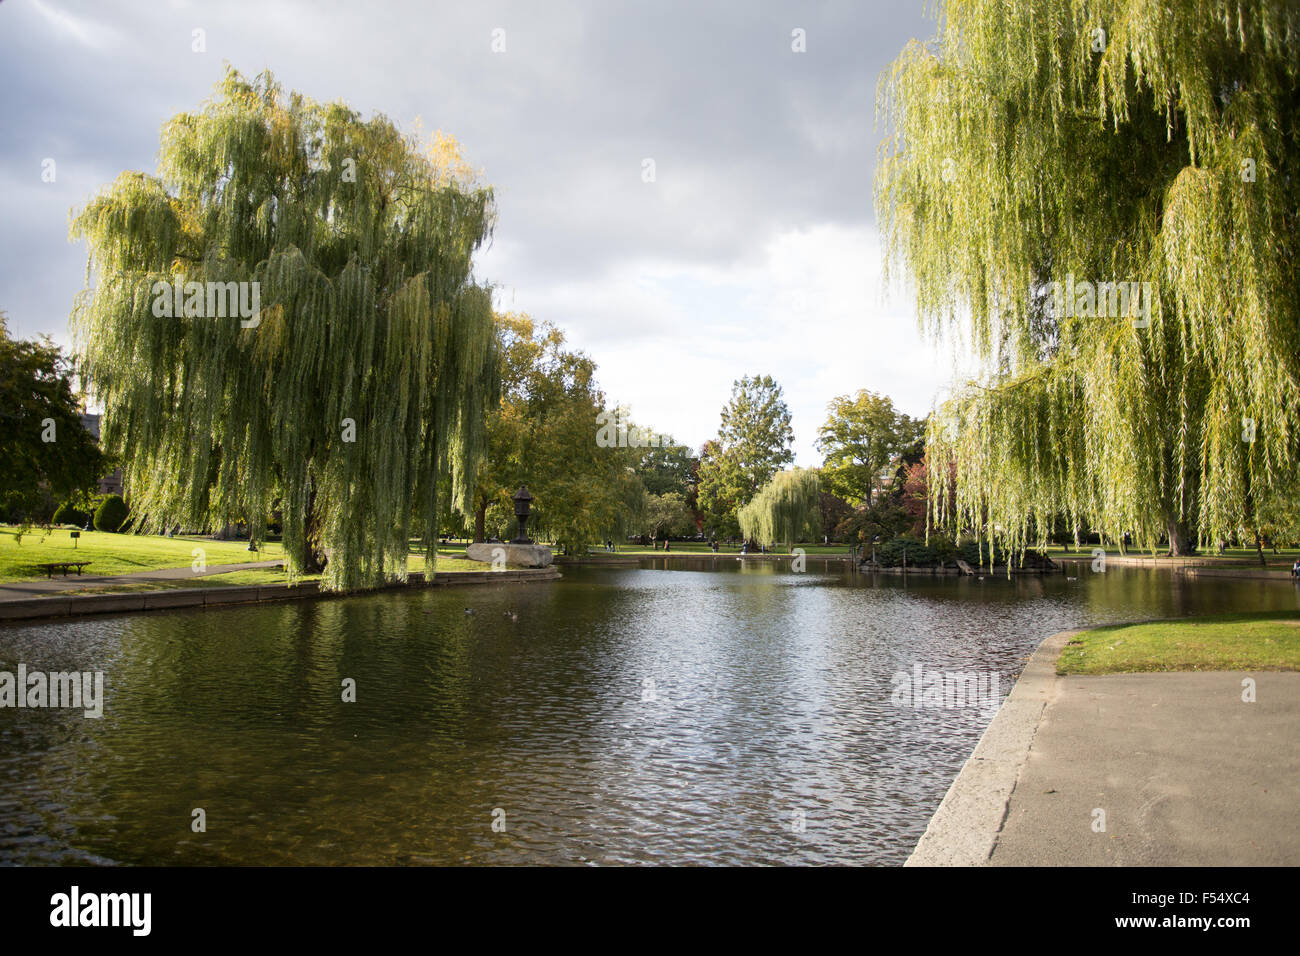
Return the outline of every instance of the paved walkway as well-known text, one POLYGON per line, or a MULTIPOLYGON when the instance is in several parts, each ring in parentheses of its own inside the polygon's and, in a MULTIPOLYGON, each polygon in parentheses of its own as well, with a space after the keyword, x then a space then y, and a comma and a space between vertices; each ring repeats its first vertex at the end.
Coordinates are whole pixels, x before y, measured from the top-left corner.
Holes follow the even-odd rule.
POLYGON ((51 579, 17 582, 0 585, 0 601, 23 600, 74 590, 101 588, 153 581, 190 580, 195 578, 237 571, 282 566, 283 559, 223 565, 210 565, 202 572, 196 572, 190 565, 114 575, 57 575, 51 579))
POLYGON ((1068 676, 1044 712, 989 861, 993 865, 1114 865, 1129 866, 1300 865, 1300 816, 1294 803, 1300 790, 1300 672, 1205 672, 1068 676), (1243 702, 1241 681, 1248 676, 1255 680, 1255 703, 1243 702))
POLYGON ((1300 672, 1201 672, 1058 677, 1054 662, 1072 631, 1047 639, 1033 657, 931 821, 907 865, 1300 865, 1300 817, 1293 804, 1300 787, 1300 672), (1255 679, 1255 703, 1242 701, 1244 677, 1255 679))

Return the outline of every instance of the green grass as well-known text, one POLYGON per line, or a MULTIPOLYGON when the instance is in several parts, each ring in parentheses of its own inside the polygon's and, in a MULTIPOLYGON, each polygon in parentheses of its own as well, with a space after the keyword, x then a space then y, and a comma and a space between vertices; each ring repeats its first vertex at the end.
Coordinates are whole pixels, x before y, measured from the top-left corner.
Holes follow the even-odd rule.
POLYGON ((1058 675, 1182 671, 1300 670, 1300 614, 1294 611, 1275 611, 1103 627, 1082 632, 1068 643, 1057 662, 1058 675))
MULTIPOLYGON (((62 590, 43 593, 37 597, 125 593, 200 588, 267 586, 288 583, 288 575, 280 568, 264 568, 172 580, 149 579, 107 586, 78 586, 76 576, 68 578, 68 586, 62 590)), ((298 582, 318 581, 321 575, 301 575, 298 582)))
POLYGON ((76 547, 68 529, 54 529, 47 534, 38 529, 32 529, 23 535, 20 543, 12 526, 0 526, 0 583, 44 579, 47 575, 35 566, 41 563, 68 561, 88 561, 92 563, 81 572, 87 575, 111 575, 191 565, 194 559, 192 552, 195 547, 203 548, 207 565, 244 563, 282 558, 283 553, 278 542, 265 542, 257 554, 247 551, 247 542, 214 540, 201 537, 167 537, 83 531, 76 547))
MULTIPOLYGON (((59 596, 137 592, 194 588, 265 586, 289 584, 288 573, 281 567, 245 570, 170 580, 149 579, 107 586, 79 585, 76 576, 67 577, 67 587, 56 591, 47 592, 39 596, 59 596)), ((439 551, 440 559, 436 574, 466 573, 490 569, 489 564, 465 560, 450 560, 455 557, 455 552, 439 551)), ((423 571, 422 556, 411 555, 408 559, 408 571, 423 571)), ((321 574, 299 575, 298 582, 319 582, 321 574)))

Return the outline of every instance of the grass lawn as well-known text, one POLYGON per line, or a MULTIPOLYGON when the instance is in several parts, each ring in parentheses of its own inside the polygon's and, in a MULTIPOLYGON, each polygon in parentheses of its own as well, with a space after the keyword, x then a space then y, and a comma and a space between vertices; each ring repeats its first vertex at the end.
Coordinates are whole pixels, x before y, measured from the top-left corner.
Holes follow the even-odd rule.
POLYGON ((1300 670, 1300 612, 1287 611, 1227 615, 1096 628, 1077 635, 1066 646, 1057 663, 1057 674, 1093 674, 1174 671, 1300 670))
POLYGON ((44 579, 47 575, 36 567, 40 562, 87 561, 92 563, 81 572, 88 575, 111 575, 190 565, 194 559, 192 552, 195 547, 203 548, 207 565, 231 564, 278 559, 284 555, 278 542, 262 543, 259 553, 249 553, 246 541, 220 541, 199 537, 167 537, 82 531, 75 548, 69 530, 60 528, 45 534, 39 529, 33 529, 22 536, 21 543, 16 539, 16 527, 0 525, 0 582, 44 579))
MULTIPOLYGON (((238 571, 172 580, 153 579, 104 587, 78 586, 76 575, 67 578, 67 587, 54 592, 47 592, 49 596, 59 596, 135 592, 191 588, 269 586, 289 583, 289 578, 282 566, 238 571)), ((465 573, 488 570, 491 565, 462 559, 452 560, 457 553, 439 550, 440 559, 436 574, 465 573)), ((408 571, 423 571, 423 558, 419 554, 408 557, 408 571)), ((321 574, 300 575, 298 583, 320 581, 321 574)))
MULTIPOLYGON (((50 596, 91 595, 199 588, 212 588, 242 586, 265 586, 288 583, 288 577, 281 568, 264 568, 172 580, 149 579, 137 582, 104 586, 78 586, 76 576, 67 578, 67 588, 37 596, 42 597, 50 596)), ((321 575, 301 575, 299 582, 318 581, 321 575)))

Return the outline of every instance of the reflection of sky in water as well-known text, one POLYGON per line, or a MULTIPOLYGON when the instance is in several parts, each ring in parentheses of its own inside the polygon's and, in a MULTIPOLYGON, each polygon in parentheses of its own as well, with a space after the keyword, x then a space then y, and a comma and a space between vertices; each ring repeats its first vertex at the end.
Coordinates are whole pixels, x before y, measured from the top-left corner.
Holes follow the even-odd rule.
POLYGON ((1217 611, 1298 607, 1297 590, 1290 583, 1187 578, 1166 572, 1113 568, 1103 575, 1003 578, 859 577, 810 556, 804 575, 782 563, 741 562, 725 557, 673 561, 694 571, 637 568, 564 570, 564 582, 507 588, 394 592, 359 598, 0 627, 0 669, 106 670, 106 717, 97 721, 58 711, 0 710, 0 862, 259 863, 901 863, 989 720, 979 709, 916 710, 891 704, 891 675, 914 666, 998 675, 1005 695, 1028 653, 1049 633, 1078 625, 1217 611), (194 807, 207 810, 207 833, 189 831, 194 807), (341 703, 341 680, 357 680, 357 703, 341 703), (492 832, 494 808, 505 809, 506 832, 492 832), (794 833, 795 811, 802 811, 807 830, 794 833))

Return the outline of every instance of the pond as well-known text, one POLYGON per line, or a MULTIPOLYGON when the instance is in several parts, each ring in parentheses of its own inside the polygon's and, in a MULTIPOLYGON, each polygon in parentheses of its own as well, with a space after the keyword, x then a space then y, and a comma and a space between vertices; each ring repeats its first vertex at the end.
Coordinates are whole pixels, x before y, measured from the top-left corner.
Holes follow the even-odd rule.
POLYGON ((0 864, 901 864, 991 718, 988 707, 917 707, 898 702, 894 675, 925 669, 995 676, 1004 696, 1029 653, 1050 633, 1081 625, 1219 611, 1296 608, 1300 602, 1290 582, 1187 578, 1164 570, 1080 567, 1077 576, 953 578, 870 576, 812 557, 802 574, 785 562, 712 558, 644 559, 640 566, 565 568, 563 581, 522 586, 405 590, 350 598, 0 626, 0 671, 103 671, 106 697, 100 720, 69 709, 0 709, 0 864), (355 681, 355 702, 345 702, 345 681, 355 681))

